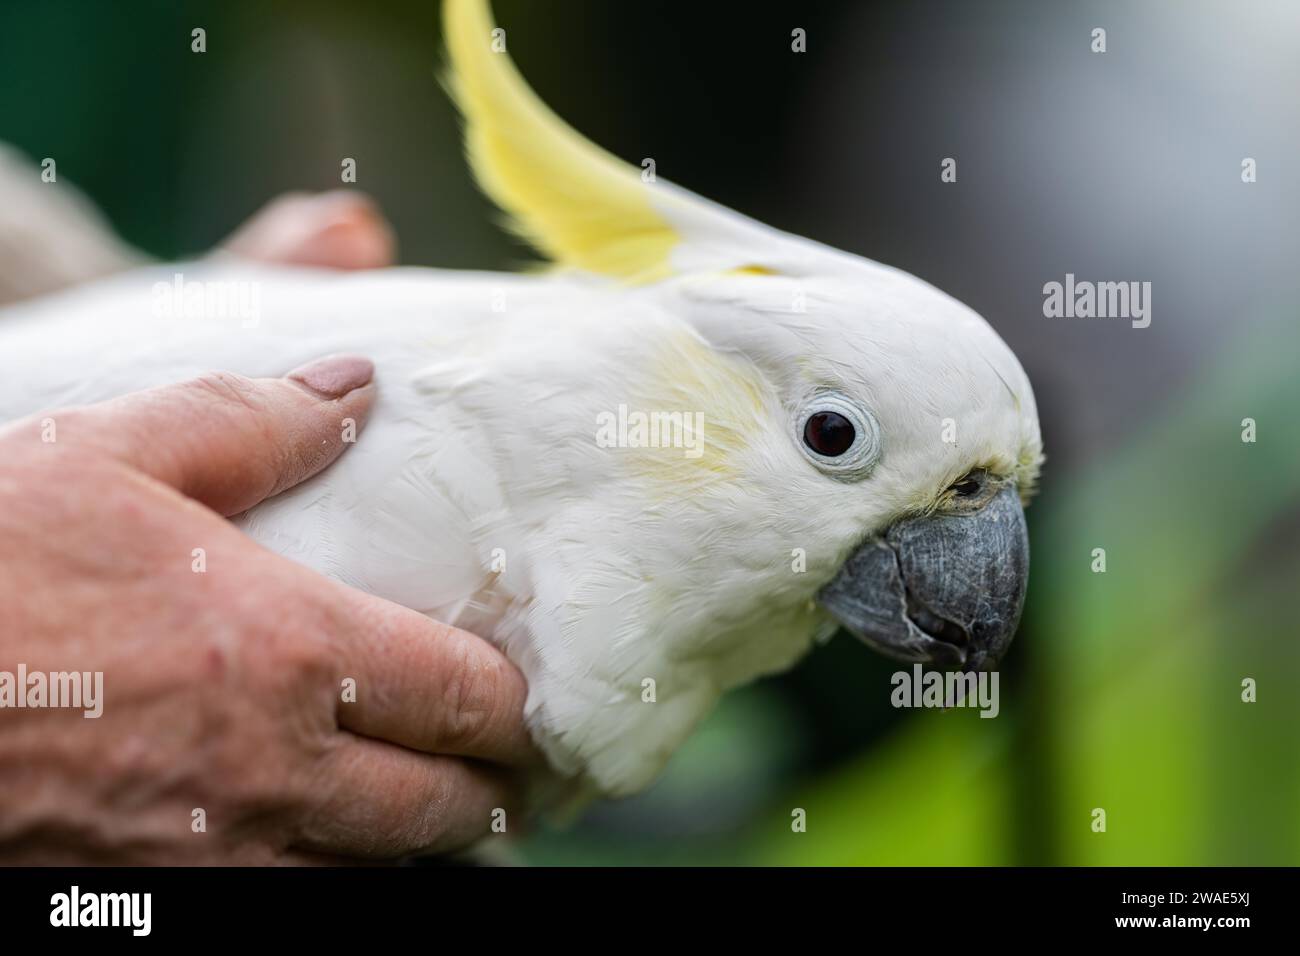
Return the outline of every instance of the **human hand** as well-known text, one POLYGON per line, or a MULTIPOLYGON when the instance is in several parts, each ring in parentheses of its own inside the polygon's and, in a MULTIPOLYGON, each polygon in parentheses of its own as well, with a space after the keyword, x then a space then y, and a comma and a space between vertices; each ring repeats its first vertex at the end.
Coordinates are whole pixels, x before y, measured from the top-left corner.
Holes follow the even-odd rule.
MULTIPOLYGON (((56 186, 42 181, 40 169, 24 156, 0 143, 0 294, 0 307, 143 265, 150 258, 121 239, 88 198, 64 178, 56 186)), ((230 256, 262 262, 345 270, 378 268, 394 264, 396 243, 392 228, 373 201, 353 188, 313 194, 297 192, 280 195, 255 212, 213 250, 214 257, 230 256)))
POLYGON ((102 672, 101 717, 87 720, 80 709, 0 709, 0 859, 17 863, 269 863, 344 857, 388 858, 462 847, 488 831, 494 812, 514 805, 513 772, 537 759, 522 722, 525 680, 501 654, 481 639, 317 575, 262 548, 224 520, 326 468, 343 450, 344 419, 362 424, 376 395, 369 361, 336 357, 307 366, 283 380, 250 380, 224 374, 28 419, 0 429, 0 595, 0 672, 102 672), (344 701, 347 680, 355 681, 355 702, 344 701))

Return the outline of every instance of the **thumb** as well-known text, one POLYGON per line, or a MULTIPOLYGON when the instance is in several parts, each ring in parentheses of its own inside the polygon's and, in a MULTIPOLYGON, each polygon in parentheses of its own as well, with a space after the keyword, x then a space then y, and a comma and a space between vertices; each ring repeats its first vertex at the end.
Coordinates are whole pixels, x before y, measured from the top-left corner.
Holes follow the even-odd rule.
POLYGON ((167 484, 226 516, 237 514, 323 470, 342 453, 351 437, 361 429, 374 401, 373 364, 367 359, 354 356, 330 356, 300 367, 281 379, 251 379, 219 371, 187 382, 142 391, 80 409, 60 423, 60 442, 95 448, 167 484))

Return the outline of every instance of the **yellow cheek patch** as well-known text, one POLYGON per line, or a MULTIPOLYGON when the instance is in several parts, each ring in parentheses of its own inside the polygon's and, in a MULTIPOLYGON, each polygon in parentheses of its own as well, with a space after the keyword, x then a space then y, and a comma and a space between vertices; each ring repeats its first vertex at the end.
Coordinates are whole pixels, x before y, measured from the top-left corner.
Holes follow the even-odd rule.
POLYGON ((665 336, 663 343, 628 380, 627 399, 611 417, 624 438, 620 450, 630 474, 650 480, 668 495, 678 495, 737 477, 743 471, 743 455, 767 429, 768 416, 767 386, 757 371, 744 360, 717 352, 691 332, 684 329, 665 336))

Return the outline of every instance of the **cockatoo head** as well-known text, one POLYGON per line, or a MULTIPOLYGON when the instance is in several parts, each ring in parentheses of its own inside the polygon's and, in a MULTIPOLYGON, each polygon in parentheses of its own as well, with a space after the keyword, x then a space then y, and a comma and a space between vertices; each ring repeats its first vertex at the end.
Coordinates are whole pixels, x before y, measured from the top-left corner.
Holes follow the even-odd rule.
POLYGON ((890 657, 974 670, 996 663, 1015 634, 1027 582, 1028 548, 1022 505, 1033 489, 1042 450, 1032 389, 1013 354, 982 318, 952 298, 907 274, 786 236, 773 236, 769 249, 741 273, 680 283, 694 326, 715 349, 743 356, 760 371, 769 391, 767 445, 743 483, 769 503, 771 520, 783 524, 792 549, 820 556, 817 601, 848 629, 890 657))
MULTIPOLYGON (((764 226, 610 156, 565 125, 529 90, 504 53, 505 38, 480 0, 447 0, 445 23, 452 70, 448 83, 465 116, 468 155, 482 188, 509 214, 512 227, 560 268, 618 288, 618 309, 628 313, 627 342, 652 343, 645 358, 591 368, 642 409, 703 413, 701 454, 693 459, 628 455, 605 495, 630 530, 626 548, 641 556, 631 589, 660 591, 640 606, 644 614, 659 613, 655 640, 679 643, 661 660, 710 660, 711 671, 698 681, 716 690, 787 665, 806 649, 812 631, 836 621, 890 657, 960 669, 988 668, 1003 654, 1016 629, 1026 588, 1028 549, 1022 505, 1032 491, 1042 452, 1032 388, 1013 354, 980 315, 907 273, 764 226), (651 315, 670 314, 676 324, 644 334, 651 315), (668 606, 690 592, 690 609, 668 606)), ((647 775, 611 757, 603 776, 606 789, 634 789, 647 775)), ((615 626, 607 655, 629 642, 615 626)), ((601 356, 623 347, 613 333, 601 356)), ((699 716, 688 707, 682 727, 699 716)))

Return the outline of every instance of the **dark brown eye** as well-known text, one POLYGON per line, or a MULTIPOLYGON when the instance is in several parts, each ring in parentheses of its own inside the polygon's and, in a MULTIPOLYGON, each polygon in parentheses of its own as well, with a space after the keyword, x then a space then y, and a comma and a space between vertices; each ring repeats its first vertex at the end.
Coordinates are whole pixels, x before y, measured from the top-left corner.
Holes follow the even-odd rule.
POLYGON ((808 418, 804 428, 804 440, 808 447, 818 454, 827 457, 837 457, 842 455, 852 447, 857 434, 852 423, 844 416, 832 411, 821 411, 815 413, 808 418))
POLYGON ((981 483, 977 477, 968 476, 951 485, 951 487, 957 497, 966 498, 973 497, 979 493, 982 487, 981 483))

